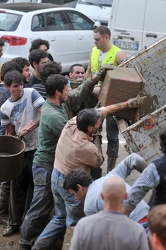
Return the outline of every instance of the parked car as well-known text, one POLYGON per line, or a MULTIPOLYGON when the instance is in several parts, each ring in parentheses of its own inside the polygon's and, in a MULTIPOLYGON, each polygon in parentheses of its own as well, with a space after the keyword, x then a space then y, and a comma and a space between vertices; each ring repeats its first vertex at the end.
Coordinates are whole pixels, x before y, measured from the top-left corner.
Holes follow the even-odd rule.
POLYGON ((28 58, 32 40, 39 38, 45 39, 50 43, 49 56, 49 60, 55 60, 62 63, 63 72, 68 72, 71 65, 75 63, 81 63, 86 67, 88 64, 90 51, 94 45, 93 36, 93 29, 100 23, 96 23, 88 17, 72 8, 66 7, 61 7, 51 4, 19 3, 21 4, 14 3, 16 4, 6 4, 0 5, 0 37, 5 41, 4 53, 1 59, 1 64, 16 57, 20 56, 28 58))
POLYGON ((99 22, 103 25, 108 25, 108 23, 112 7, 113 0, 78 0, 77 4, 76 5, 76 10, 77 10, 85 14, 89 17, 96 21, 101 21, 99 22))
POLYGON ((166 17, 165 13, 166 7, 166 1, 160 0, 148 0, 144 1, 132 0, 114 0, 108 26, 111 31, 111 37, 113 44, 117 45, 117 46, 125 51, 128 57, 142 49, 154 43, 158 40, 165 36, 166 36, 166 17))

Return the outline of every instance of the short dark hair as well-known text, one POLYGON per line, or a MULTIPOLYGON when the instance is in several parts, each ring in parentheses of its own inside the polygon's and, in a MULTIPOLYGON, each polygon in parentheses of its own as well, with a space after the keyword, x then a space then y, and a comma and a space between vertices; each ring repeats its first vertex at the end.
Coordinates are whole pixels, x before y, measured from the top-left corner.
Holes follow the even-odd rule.
POLYGON ((49 76, 46 81, 45 84, 46 93, 49 97, 53 97, 55 95, 55 91, 57 90, 61 92, 62 93, 65 87, 68 83, 68 80, 63 76, 59 74, 53 74, 49 76))
POLYGON ((70 173, 65 176, 64 181, 63 187, 66 191, 67 190, 71 189, 77 192, 78 190, 78 189, 77 185, 79 184, 84 187, 88 187, 93 181, 93 180, 90 174, 81 169, 77 169, 70 172, 70 173))
POLYGON ((60 74, 62 70, 62 67, 60 63, 54 62, 48 62, 46 63, 42 66, 42 67, 40 71, 40 75, 43 82, 45 82, 49 75, 50 76, 52 74, 60 74))
POLYGON ((42 45, 45 45, 47 48, 48 50, 50 46, 48 41, 46 40, 40 39, 36 39, 34 40, 33 40, 31 44, 31 48, 29 50, 30 53, 32 50, 40 49, 38 48, 42 45))
POLYGON ((160 148, 162 152, 162 153, 166 154, 166 128, 162 128, 159 133, 160 143, 160 147, 162 148, 160 148))
POLYGON ((18 72, 22 73, 22 69, 20 65, 12 60, 10 61, 8 61, 3 64, 1 68, 1 80, 4 81, 4 77, 6 73, 13 70, 17 70, 18 72))
POLYGON ((30 64, 28 60, 28 59, 21 57, 17 57, 11 60, 19 64, 22 69, 26 66, 30 66, 30 64))
POLYGON ((39 64, 40 60, 43 58, 49 57, 48 56, 47 52, 44 52, 46 51, 35 49, 37 50, 32 50, 29 55, 29 61, 32 67, 33 67, 33 63, 35 62, 35 63, 39 64))
POLYGON ((13 82, 20 84, 23 83, 23 77, 21 73, 16 70, 11 70, 13 71, 10 71, 5 74, 4 81, 6 85, 10 87, 13 82))
POLYGON ((4 46, 5 45, 4 41, 0 38, 0 46, 4 46))
POLYGON ((157 205, 151 209, 151 210, 148 215, 148 218, 149 228, 151 232, 151 233, 155 233, 160 240, 162 245, 165 247, 166 247, 166 204, 160 204, 162 205, 157 205))
POLYGON ((94 30, 94 33, 98 33, 103 36, 105 35, 109 35, 107 36, 111 37, 111 32, 109 28, 103 25, 102 25, 98 27, 94 30))
POLYGON ((89 125, 90 126, 94 126, 99 118, 101 117, 101 113, 96 110, 97 109, 91 108, 89 109, 84 109, 79 112, 76 119, 77 123, 77 127, 81 132, 82 130, 85 134, 88 130, 89 125))
POLYGON ((73 73, 74 69, 74 67, 83 67, 85 69, 83 65, 81 64, 73 64, 70 68, 69 72, 73 73))

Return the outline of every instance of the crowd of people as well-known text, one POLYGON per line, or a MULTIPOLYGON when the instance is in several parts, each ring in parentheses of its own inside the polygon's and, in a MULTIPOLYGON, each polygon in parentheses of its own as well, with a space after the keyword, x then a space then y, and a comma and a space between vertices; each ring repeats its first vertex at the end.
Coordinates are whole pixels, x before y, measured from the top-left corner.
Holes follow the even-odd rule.
MULTIPOLYGON (((0 216, 8 219, 7 227, 3 233, 3 237, 8 237, 20 231, 19 249, 46 250, 55 250, 59 239, 63 240, 66 228, 75 227, 71 245, 72 250, 106 249, 149 250, 166 250, 166 199, 166 128, 160 131, 160 143, 162 156, 148 165, 144 159, 134 153, 127 157, 115 167, 119 149, 118 128, 116 119, 113 115, 116 111, 128 108, 136 108, 143 102, 144 98, 138 96, 117 104, 101 107, 98 101, 98 96, 103 79, 108 70, 120 64, 126 57, 125 53, 111 43, 111 32, 106 26, 100 26, 94 30, 94 39, 95 47, 91 50, 90 60, 87 70, 80 64, 72 64, 68 75, 61 75, 62 67, 60 63, 50 61, 48 57, 49 43, 41 39, 37 39, 32 42, 28 59, 19 57, 5 63, 1 67, 0 100, 0 135, 16 135, 25 142, 24 162, 21 173, 15 180, 0 182, 0 216), (108 143, 107 152, 107 175, 102 177, 102 166, 104 159, 101 146, 102 124, 105 118, 108 143), (131 187, 124 181, 134 168, 141 173, 139 177, 131 187), (152 202, 149 206, 143 199, 145 195, 150 189, 154 189, 152 202)), ((0 39, 0 57, 3 53, 4 42, 0 39)))

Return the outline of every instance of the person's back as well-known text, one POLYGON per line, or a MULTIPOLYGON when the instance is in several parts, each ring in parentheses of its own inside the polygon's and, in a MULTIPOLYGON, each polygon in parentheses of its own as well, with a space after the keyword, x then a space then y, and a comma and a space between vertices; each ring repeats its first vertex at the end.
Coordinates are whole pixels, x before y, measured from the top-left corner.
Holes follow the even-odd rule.
POLYGON ((127 195, 124 181, 118 177, 112 177, 104 182, 102 190, 101 196, 104 201, 104 210, 96 214, 82 218, 77 224, 75 228, 72 240, 71 250, 83 250, 81 249, 87 250, 91 249, 100 250, 125 250, 148 250, 148 244, 145 231, 143 227, 135 222, 129 219, 126 215, 122 214, 122 207, 123 201, 127 195))
POLYGON ((142 250, 149 249, 143 246, 139 246, 138 242, 142 241, 141 244, 146 241, 146 237, 144 234, 144 228, 140 225, 130 219, 126 216, 122 214, 114 213, 110 213, 101 211, 98 213, 81 219, 77 226, 75 230, 76 234, 79 239, 77 243, 72 246, 71 250, 88 250, 92 249, 99 250, 142 250))

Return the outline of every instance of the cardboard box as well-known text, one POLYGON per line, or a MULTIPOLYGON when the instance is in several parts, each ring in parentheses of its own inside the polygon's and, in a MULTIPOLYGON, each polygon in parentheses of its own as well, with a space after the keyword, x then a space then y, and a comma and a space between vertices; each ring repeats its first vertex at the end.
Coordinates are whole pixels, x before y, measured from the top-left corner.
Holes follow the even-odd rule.
MULTIPOLYGON (((108 105, 126 101, 131 98, 133 98, 137 96, 140 92, 142 93, 144 85, 144 80, 143 78, 136 68, 127 68, 117 67, 112 70, 108 71, 102 84, 99 96, 99 100, 101 101, 102 106, 108 106, 108 105)), ((138 119, 137 114, 137 110, 136 108, 132 109, 126 109, 122 110, 115 113, 113 114, 117 117, 133 121, 135 121, 138 119)))

